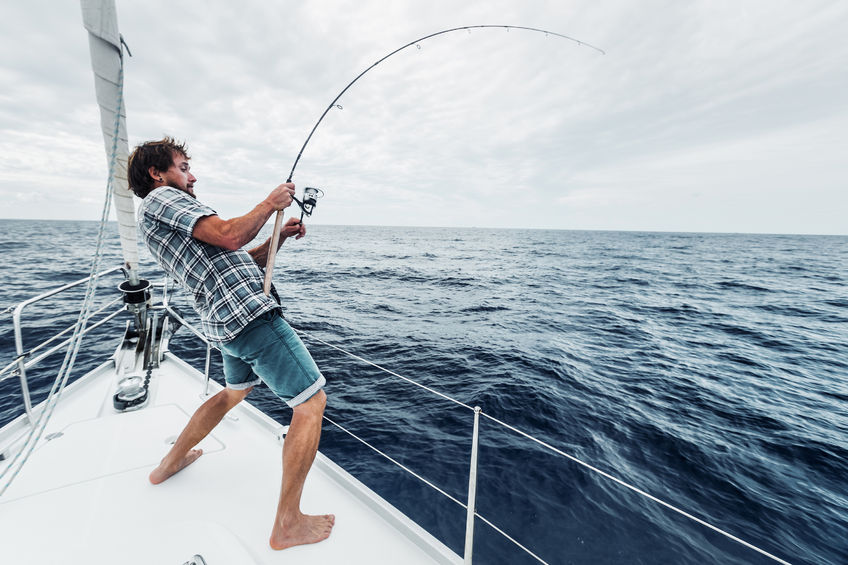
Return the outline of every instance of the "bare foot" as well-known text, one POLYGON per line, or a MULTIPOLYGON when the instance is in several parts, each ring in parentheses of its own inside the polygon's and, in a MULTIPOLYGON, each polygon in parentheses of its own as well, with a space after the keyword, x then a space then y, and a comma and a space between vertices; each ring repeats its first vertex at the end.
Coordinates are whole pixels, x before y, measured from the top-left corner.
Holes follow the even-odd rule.
POLYGON ((335 521, 335 515, 306 515, 300 514, 297 518, 286 522, 286 526, 281 526, 279 522, 275 522, 269 542, 272 549, 279 550, 294 546, 320 542, 329 537, 335 521))
POLYGON ((202 455, 202 449, 191 449, 176 465, 170 466, 166 466, 165 459, 163 459, 159 466, 150 473, 149 479, 152 484, 159 484, 189 465, 202 455))

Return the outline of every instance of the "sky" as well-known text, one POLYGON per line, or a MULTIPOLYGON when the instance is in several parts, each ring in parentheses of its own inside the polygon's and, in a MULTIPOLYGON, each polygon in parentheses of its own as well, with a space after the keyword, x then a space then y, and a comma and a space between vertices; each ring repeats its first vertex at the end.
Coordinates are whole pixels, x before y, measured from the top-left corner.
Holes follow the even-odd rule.
MULTIPOLYGON (((246 213, 287 177, 298 151, 325 108, 353 78, 383 56, 414 39, 451 27, 496 24, 544 28, 601 48, 606 54, 558 37, 520 30, 480 29, 441 35, 399 52, 364 75, 330 111, 305 149, 293 178, 299 190, 312 185, 326 192, 311 221, 317 224, 341 224, 757 233, 848 234, 848 3, 836 1, 567 1, 489 0, 485 2, 429 1, 125 1, 117 0, 119 27, 133 55, 126 63, 125 95, 130 146, 168 134, 188 143, 198 197, 226 219, 246 213)), ((77 1, 3 1, 0 35, 0 218, 99 219, 108 174, 86 38, 77 1)))

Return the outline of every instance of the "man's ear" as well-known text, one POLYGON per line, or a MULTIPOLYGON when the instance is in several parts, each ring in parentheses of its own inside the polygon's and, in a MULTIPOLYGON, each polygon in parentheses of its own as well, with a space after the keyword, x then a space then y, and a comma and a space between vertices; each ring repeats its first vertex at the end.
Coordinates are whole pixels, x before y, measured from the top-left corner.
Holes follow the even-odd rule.
POLYGON ((156 167, 153 166, 149 167, 148 172, 151 178, 155 181, 157 181, 161 180, 161 173, 156 167))

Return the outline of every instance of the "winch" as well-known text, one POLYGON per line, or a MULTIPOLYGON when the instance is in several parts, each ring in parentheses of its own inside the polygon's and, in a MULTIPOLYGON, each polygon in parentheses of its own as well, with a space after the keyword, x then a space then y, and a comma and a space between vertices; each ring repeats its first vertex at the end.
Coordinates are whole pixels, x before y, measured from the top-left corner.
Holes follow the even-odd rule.
POLYGON ((117 411, 122 412, 139 407, 145 403, 148 398, 148 389, 149 379, 145 378, 140 375, 130 375, 120 380, 117 385, 116 392, 113 397, 113 406, 117 411))

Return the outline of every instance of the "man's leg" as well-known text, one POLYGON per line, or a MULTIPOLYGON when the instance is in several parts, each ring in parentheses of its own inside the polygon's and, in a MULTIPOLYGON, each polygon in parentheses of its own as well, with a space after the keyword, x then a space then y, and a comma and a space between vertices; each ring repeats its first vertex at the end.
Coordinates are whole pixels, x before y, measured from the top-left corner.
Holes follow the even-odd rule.
POLYGON ((320 542, 330 535, 335 519, 334 515, 320 515, 316 516, 304 515, 300 509, 300 502, 305 480, 316 454, 320 438, 323 412, 326 404, 326 394, 321 390, 304 403, 295 407, 290 426, 284 442, 283 455, 283 472, 281 492, 274 524, 269 542, 272 548, 278 550, 292 546, 320 542))
POLYGON ((158 484, 164 481, 193 462, 203 453, 201 449, 191 449, 208 435, 215 426, 222 420, 226 413, 246 397, 253 387, 243 390, 224 389, 212 397, 199 407, 186 426, 167 455, 162 460, 159 466, 150 473, 149 478, 151 483, 158 484))

